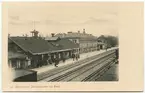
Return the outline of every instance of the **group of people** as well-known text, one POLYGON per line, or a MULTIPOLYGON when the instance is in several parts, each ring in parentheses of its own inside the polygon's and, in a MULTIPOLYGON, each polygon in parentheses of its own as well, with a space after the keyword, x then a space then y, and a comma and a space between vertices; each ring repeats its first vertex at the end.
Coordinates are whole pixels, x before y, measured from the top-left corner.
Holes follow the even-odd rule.
POLYGON ((80 55, 78 54, 72 54, 73 62, 76 58, 77 62, 80 57, 80 55))
MULTIPOLYGON (((61 59, 55 58, 51 60, 54 62, 54 66, 57 67, 58 67, 58 65, 60 60, 61 59)), ((77 62, 80 57, 80 55, 78 54, 72 54, 73 62, 76 58, 77 62)), ((64 56, 61 60, 64 62, 65 62, 66 58, 64 56)))

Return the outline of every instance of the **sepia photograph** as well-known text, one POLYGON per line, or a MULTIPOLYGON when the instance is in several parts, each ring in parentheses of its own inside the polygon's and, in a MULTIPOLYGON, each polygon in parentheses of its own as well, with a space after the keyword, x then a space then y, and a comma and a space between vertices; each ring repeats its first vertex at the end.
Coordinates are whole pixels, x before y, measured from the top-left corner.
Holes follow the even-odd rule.
MULTIPOLYGON (((119 89, 119 83, 126 84, 124 83, 132 84, 129 82, 136 80, 136 78, 136 77, 141 75, 141 71, 139 68, 140 72, 131 70, 135 68, 135 58, 142 60, 142 55, 140 56, 134 52, 128 52, 131 51, 140 51, 140 42, 136 43, 142 37, 142 35, 138 28, 138 34, 135 34, 132 29, 130 31, 127 22, 132 15, 132 19, 137 20, 135 17, 141 15, 136 12, 140 9, 139 5, 142 5, 142 3, 126 4, 128 3, 90 2, 22 2, 17 2, 13 3, 4 3, 3 6, 4 11, 3 12, 3 29, 6 29, 3 32, 3 40, 5 40, 3 43, 3 59, 3 83, 5 87, 5 90, 12 90, 27 91, 27 89, 32 90, 42 90, 52 91, 56 90, 67 91, 75 89, 76 90, 82 90, 86 91, 90 90, 94 91, 96 90, 103 91, 103 84, 107 86, 106 89, 115 90, 119 89), (130 41, 134 35, 139 36, 138 40, 130 41), (137 7, 136 10, 132 9, 134 5, 137 7), (140 58, 134 56, 133 58, 134 54, 138 55, 140 58), (135 72, 139 75, 133 76, 135 72), (129 30, 123 30, 122 28, 125 28, 129 30), (111 83, 114 87, 109 86, 111 83), (127 60, 131 58, 131 61, 127 60), (134 46, 131 44, 134 43, 134 46)), ((138 65, 140 65, 142 61, 138 61, 138 65)), ((138 22, 133 22, 129 21, 134 24, 138 22)), ((141 78, 137 80, 143 80, 141 78)))
POLYGON ((118 81, 118 62, 119 64, 118 57, 119 53, 118 52, 119 48, 118 47, 119 43, 118 42, 119 37, 118 36, 118 29, 117 27, 118 23, 117 16, 118 18, 117 6, 113 4, 106 4, 102 5, 94 4, 77 4, 75 3, 62 5, 61 3, 53 4, 46 3, 40 5, 33 3, 35 4, 25 6, 21 5, 15 6, 10 7, 9 11, 8 20, 9 29, 8 34, 8 64, 13 74, 12 81, 17 82, 28 82, 32 81, 39 82, 73 82, 75 81, 79 82, 92 81, 118 81), (107 7, 103 7, 107 5, 107 7))

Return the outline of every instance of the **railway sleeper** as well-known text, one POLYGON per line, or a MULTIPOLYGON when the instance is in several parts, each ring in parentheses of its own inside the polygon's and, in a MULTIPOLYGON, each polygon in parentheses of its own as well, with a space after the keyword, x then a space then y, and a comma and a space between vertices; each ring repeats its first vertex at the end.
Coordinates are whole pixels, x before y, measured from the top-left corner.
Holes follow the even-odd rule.
POLYGON ((81 81, 93 81, 94 79, 97 80, 95 79, 101 76, 101 75, 107 71, 108 71, 108 67, 109 69, 110 67, 114 62, 113 61, 115 60, 113 60, 111 61, 96 71, 87 77, 83 80, 81 81))
MULTIPOLYGON (((82 69, 83 66, 87 66, 91 64, 94 64, 96 60, 94 61, 89 63, 75 69, 64 74, 50 80, 51 81, 60 81, 64 79, 64 78, 68 76, 72 73, 74 73, 74 72, 79 70, 82 69)), ((107 56, 105 56, 97 60, 100 60, 104 58, 105 57, 107 56)), ((109 55, 108 57, 112 56, 113 55, 109 55)))
POLYGON ((77 62, 75 64, 70 64, 66 66, 61 67, 49 71, 51 71, 43 72, 43 73, 39 74, 37 78, 37 80, 39 80, 39 81, 42 80, 43 81, 43 79, 46 79, 54 75, 58 74, 57 74, 79 65, 83 63, 84 64, 85 62, 84 61, 88 60, 88 63, 90 62, 89 60, 94 58, 96 58, 96 60, 99 60, 101 58, 112 54, 112 55, 115 54, 115 51, 114 50, 107 51, 107 53, 106 52, 99 54, 92 57, 91 57, 88 59, 87 58, 83 60, 80 60, 80 62, 77 62), (104 55, 105 54, 105 55, 104 55), (96 57, 97 57, 97 58, 96 57))

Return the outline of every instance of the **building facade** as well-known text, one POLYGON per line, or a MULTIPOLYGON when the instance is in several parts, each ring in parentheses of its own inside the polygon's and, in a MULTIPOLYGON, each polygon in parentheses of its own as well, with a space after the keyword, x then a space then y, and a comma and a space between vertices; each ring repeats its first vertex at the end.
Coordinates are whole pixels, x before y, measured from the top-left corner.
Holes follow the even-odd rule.
POLYGON ((75 54, 79 54, 79 45, 67 39, 62 39, 58 38, 54 40, 47 40, 43 38, 39 37, 38 36, 38 31, 35 31, 35 30, 31 32, 33 34, 32 37, 8 37, 9 42, 8 43, 8 63, 11 68, 18 69, 23 69, 36 68, 40 67, 44 65, 49 65, 55 63, 57 61, 63 61, 69 58, 72 58, 72 55, 75 54))
POLYGON ((67 38, 75 43, 78 43, 79 44, 80 52, 80 53, 84 53, 94 51, 99 49, 97 48, 101 48, 97 46, 104 46, 103 43, 98 43, 97 38, 98 37, 96 37, 91 34, 87 34, 84 28, 82 34, 80 31, 76 32, 68 32, 67 34, 65 33, 59 33, 55 35, 55 37, 66 38, 67 38), (100 44, 102 45, 99 45, 100 44))

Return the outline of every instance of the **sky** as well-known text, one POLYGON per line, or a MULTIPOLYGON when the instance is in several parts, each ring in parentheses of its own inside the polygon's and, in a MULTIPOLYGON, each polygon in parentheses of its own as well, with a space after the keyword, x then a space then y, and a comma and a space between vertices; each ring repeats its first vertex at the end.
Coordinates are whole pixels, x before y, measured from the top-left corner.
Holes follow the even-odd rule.
POLYGON ((21 36, 25 34, 29 35, 30 37, 30 31, 36 29, 41 35, 46 36, 51 34, 52 33, 66 33, 69 31, 76 32, 79 30, 81 33, 85 27, 86 33, 91 34, 95 36, 104 35, 109 35, 118 36, 118 7, 116 3, 106 3, 92 2, 94 3, 89 2, 83 3, 79 2, 75 3, 62 2, 58 3, 51 2, 36 2, 30 3, 32 2, 26 3, 14 3, 14 2, 9 4, 8 11, 8 17, 9 23, 8 21, 9 27, 9 34, 12 36, 21 36))

